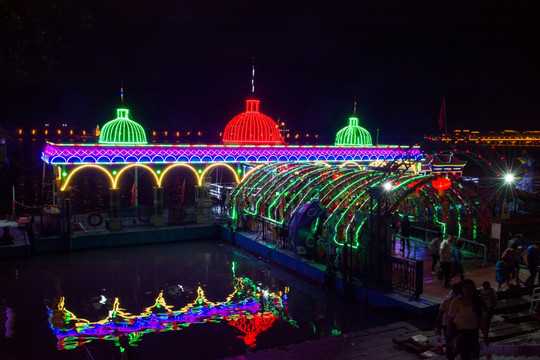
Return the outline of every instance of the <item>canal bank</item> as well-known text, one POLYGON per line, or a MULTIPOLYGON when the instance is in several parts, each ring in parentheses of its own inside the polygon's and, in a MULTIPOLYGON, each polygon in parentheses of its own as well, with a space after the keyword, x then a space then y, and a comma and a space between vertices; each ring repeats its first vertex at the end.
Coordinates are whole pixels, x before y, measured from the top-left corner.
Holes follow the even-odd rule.
POLYGON ((420 315, 430 314, 438 311, 440 299, 423 294, 418 301, 410 300, 410 296, 395 292, 390 289, 386 291, 366 286, 354 278, 346 282, 338 272, 333 274, 326 271, 326 266, 300 257, 291 251, 273 246, 270 244, 257 241, 256 235, 244 232, 234 232, 230 228, 221 226, 221 238, 230 243, 267 259, 296 273, 303 277, 327 287, 364 304, 382 308, 395 307, 420 315))
POLYGON ((257 241, 255 235, 242 232, 234 232, 229 228, 213 224, 194 224, 185 226, 170 226, 159 228, 153 227, 128 227, 116 232, 111 232, 106 229, 73 233, 69 236, 37 237, 31 242, 26 231, 14 231, 16 246, 5 246, 0 249, 0 258, 8 258, 22 256, 29 256, 33 253, 41 253, 108 248, 178 242, 221 238, 231 244, 262 257, 303 277, 362 303, 378 307, 397 307, 416 314, 429 314, 437 311, 440 299, 422 294, 420 301, 411 301, 407 295, 391 291, 385 291, 365 286, 355 278, 345 282, 340 274, 330 274, 326 272, 326 266, 300 257, 290 251, 257 241))

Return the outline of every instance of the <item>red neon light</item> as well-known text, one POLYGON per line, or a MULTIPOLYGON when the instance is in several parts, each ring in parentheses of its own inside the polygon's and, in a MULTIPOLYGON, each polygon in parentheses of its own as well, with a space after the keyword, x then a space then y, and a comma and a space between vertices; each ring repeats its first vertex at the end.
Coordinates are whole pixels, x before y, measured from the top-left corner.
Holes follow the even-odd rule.
POLYGON ((432 186, 436 189, 440 191, 446 190, 446 189, 450 188, 451 184, 451 182, 449 179, 441 177, 436 180, 432 182, 432 186))
POLYGON ((282 137, 277 124, 269 117, 259 112, 259 108, 260 100, 248 99, 246 102, 246 111, 234 117, 227 125, 223 134, 223 144, 249 144, 260 145, 285 144, 282 137))

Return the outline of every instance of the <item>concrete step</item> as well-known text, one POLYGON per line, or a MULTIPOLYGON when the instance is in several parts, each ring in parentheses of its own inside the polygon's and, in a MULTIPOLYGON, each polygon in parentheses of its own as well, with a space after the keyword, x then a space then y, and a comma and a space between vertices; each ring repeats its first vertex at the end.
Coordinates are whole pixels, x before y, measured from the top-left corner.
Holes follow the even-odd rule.
POLYGON ((519 312, 530 308, 531 296, 529 295, 525 295, 520 297, 503 299, 498 301, 495 311, 496 314, 505 314, 519 312))

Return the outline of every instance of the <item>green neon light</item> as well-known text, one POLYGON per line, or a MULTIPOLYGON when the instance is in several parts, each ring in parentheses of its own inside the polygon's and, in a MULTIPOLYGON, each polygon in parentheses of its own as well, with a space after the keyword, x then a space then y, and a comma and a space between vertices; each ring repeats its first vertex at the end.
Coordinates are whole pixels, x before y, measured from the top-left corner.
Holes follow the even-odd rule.
POLYGON ((358 118, 354 117, 350 117, 348 126, 342 129, 337 133, 336 137, 335 146, 372 146, 372 141, 370 133, 365 129, 358 125, 358 118))
MULTIPOLYGON (((330 204, 343 195, 347 191, 352 187, 359 183, 361 184, 354 189, 355 190, 360 187, 364 187, 364 190, 358 195, 361 196, 365 194, 370 185, 376 182, 380 182, 380 176, 378 176, 383 174, 378 174, 375 176, 371 176, 371 179, 368 179, 368 184, 364 183, 365 178, 373 174, 369 174, 353 182, 347 186, 334 197, 329 203, 330 204)), ((338 228, 340 224, 345 225, 344 220, 349 209, 356 204, 352 202, 341 214, 334 226, 334 236, 333 240, 335 244, 339 246, 343 246, 344 244, 338 242, 337 238, 338 232, 338 228)), ((351 245, 353 248, 357 249, 360 244, 356 243, 351 245)), ((343 199, 336 208, 336 210, 340 208, 342 203, 347 199, 343 199)), ((333 213, 325 222, 325 223, 335 214, 333 213)), ((390 177, 383 180, 387 181, 390 177)), ((376 202, 375 207, 379 206, 376 202)), ((348 225, 345 230, 348 231, 348 225)), ((397 177, 400 175, 396 175, 393 177, 397 177)))
MULTIPOLYGON (((301 188, 295 192, 291 200, 286 206, 284 211, 288 211, 294 202, 295 203, 297 197, 301 196, 300 200, 297 204, 303 204, 305 200, 314 189, 319 185, 322 180, 322 174, 315 177, 308 182, 301 188), (307 190, 309 186, 311 189, 307 190)), ((331 171, 335 172, 336 170, 339 171, 339 168, 334 168, 330 169, 326 167, 319 169, 319 172, 331 171)), ((326 187, 332 182, 327 182, 326 187)), ((319 191, 322 192, 323 188, 319 191)), ((310 198, 313 199, 313 197, 310 198)))
MULTIPOLYGON (((299 176, 294 179, 294 181, 290 184, 283 190, 286 194, 282 195, 283 196, 287 196, 290 191, 292 187, 302 182, 305 178, 310 176, 322 170, 319 166, 317 168, 299 176)), ((272 202, 268 208, 268 216, 271 217, 271 213, 281 199, 277 197, 276 198, 273 202, 272 202)))
POLYGON ((157 169, 156 172, 158 175, 161 174, 161 170, 159 169, 157 169))
MULTIPOLYGON (((263 185, 268 187, 257 201, 254 207, 257 212, 260 208, 260 204, 262 199, 266 199, 269 194, 273 192, 275 188, 281 188, 282 184, 289 180, 289 176, 296 176, 295 172, 296 173, 305 169, 306 168, 310 168, 316 165, 305 163, 300 163, 295 166, 288 169, 279 174, 282 178, 278 181, 271 181, 263 185)), ((280 200, 277 196, 273 203, 268 207, 267 211, 268 217, 272 219, 277 221, 282 224, 283 223, 283 219, 278 220, 273 217, 270 212, 272 208, 276 205, 278 200, 280 200)), ((282 192, 285 193, 286 189, 282 192)), ((286 194, 282 195, 286 197, 286 194)))
POLYGON ((117 171, 115 170, 113 170, 112 173, 115 177, 117 175, 117 171))
POLYGON ((145 132, 141 125, 130 119, 129 118, 129 110, 127 109, 121 108, 117 110, 117 118, 106 123, 101 130, 99 140, 99 144, 112 145, 116 144, 129 145, 146 145, 147 141, 145 132))
POLYGON ((68 173, 67 175, 67 172, 63 171, 62 173, 62 177, 64 178, 67 177, 68 173))

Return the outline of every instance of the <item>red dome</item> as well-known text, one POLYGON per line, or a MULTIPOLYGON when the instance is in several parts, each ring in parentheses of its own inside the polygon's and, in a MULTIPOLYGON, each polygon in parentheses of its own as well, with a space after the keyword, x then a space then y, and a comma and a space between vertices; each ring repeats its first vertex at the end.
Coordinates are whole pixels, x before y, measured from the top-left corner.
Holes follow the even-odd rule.
POLYGON ((284 142, 277 124, 269 117, 259 112, 259 100, 250 99, 246 101, 246 111, 234 117, 227 125, 224 131, 223 140, 223 144, 243 144, 266 145, 284 144, 284 142))

